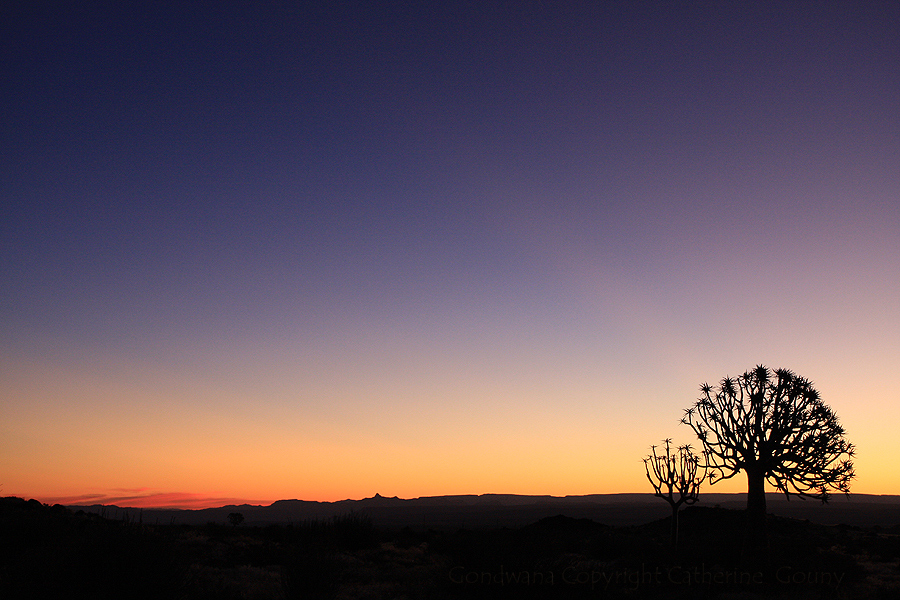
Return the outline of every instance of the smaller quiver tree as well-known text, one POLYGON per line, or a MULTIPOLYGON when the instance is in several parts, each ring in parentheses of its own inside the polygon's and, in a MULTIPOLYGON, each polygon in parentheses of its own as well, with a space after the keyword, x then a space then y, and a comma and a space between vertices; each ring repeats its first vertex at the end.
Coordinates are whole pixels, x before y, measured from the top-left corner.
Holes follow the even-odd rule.
POLYGON ((695 455, 689 445, 678 446, 673 452, 670 439, 665 439, 665 454, 657 453, 657 446, 651 446, 651 454, 643 459, 647 477, 654 489, 654 496, 664 499, 672 508, 672 518, 671 541, 673 549, 678 547, 678 511, 682 505, 689 505, 698 501, 700 485, 706 479, 706 470, 700 456, 695 455))

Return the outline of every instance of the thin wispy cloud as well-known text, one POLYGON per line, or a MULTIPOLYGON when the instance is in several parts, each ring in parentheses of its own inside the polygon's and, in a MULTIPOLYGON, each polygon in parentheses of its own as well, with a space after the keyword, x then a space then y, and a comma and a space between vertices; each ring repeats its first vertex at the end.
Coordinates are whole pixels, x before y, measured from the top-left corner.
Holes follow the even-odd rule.
MULTIPOLYGON (((249 500, 244 498, 224 497, 213 497, 197 494, 178 492, 149 492, 145 493, 120 494, 110 493, 106 494, 100 493, 40 498, 42 502, 48 504, 76 505, 113 505, 123 507, 146 508, 198 509, 234 505, 251 504, 255 505, 266 504, 258 501, 249 500)), ((145 491, 147 487, 130 491, 136 492, 145 491)), ((129 490, 111 490, 111 492, 120 492, 129 490)))

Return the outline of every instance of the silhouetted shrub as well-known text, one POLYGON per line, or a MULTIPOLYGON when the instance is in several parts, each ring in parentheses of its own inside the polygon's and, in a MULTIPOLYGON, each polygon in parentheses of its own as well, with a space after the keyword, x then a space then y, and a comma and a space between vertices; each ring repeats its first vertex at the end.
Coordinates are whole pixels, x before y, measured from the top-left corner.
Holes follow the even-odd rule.
POLYGON ((289 600, 312 598, 328 600, 336 597, 342 572, 341 564, 335 555, 331 553, 313 552, 296 550, 285 557, 282 567, 282 586, 285 597, 289 600))
POLYGON ((155 598, 177 596, 182 588, 184 571, 179 567, 178 552, 170 540, 151 529, 100 519, 87 519, 82 515, 75 515, 63 506, 47 507, 36 501, 23 502, 4 502, 0 511, 0 536, 2 540, 0 596, 5 599, 46 597, 51 598, 155 598))

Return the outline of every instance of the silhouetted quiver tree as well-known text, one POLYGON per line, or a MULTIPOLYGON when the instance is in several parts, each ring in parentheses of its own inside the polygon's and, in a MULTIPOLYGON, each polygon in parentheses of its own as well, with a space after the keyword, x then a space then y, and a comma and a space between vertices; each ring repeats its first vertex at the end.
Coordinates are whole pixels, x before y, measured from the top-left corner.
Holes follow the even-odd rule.
POLYGON ((849 493, 850 480, 855 476, 851 459, 856 449, 844 439, 844 430, 833 411, 824 404, 810 382, 786 369, 770 370, 761 365, 736 378, 725 377, 716 388, 704 383, 701 387, 702 394, 693 407, 686 410, 682 422, 692 428, 704 445, 705 466, 711 469, 710 482, 731 478, 741 471, 747 472, 748 496, 747 509, 751 528, 757 533, 764 532, 766 510, 765 481, 786 494, 828 501, 830 491, 849 493))
POLYGON ((678 511, 682 505, 696 503, 699 499, 699 489, 706 476, 706 469, 702 465, 699 457, 695 455, 689 445, 679 446, 673 453, 670 439, 665 439, 665 454, 657 454, 657 446, 651 446, 651 454, 643 459, 647 477, 654 489, 654 495, 663 499, 670 504, 672 511, 672 546, 677 549, 678 535, 678 511))

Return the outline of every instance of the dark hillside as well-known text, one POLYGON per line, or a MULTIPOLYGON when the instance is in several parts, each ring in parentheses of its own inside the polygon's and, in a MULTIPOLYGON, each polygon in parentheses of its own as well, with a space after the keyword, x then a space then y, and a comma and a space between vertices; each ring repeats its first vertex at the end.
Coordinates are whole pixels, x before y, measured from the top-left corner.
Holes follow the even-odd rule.
MULTIPOLYGON (((294 500, 279 500, 268 506, 236 505, 199 510, 140 509, 111 506, 70 506, 72 510, 98 513, 115 519, 142 518, 145 523, 202 525, 210 522, 227 523, 229 513, 241 512, 247 525, 285 524, 313 519, 327 519, 353 512, 365 512, 378 528, 403 528, 444 530, 509 527, 521 527, 545 517, 561 514, 576 518, 585 518, 613 526, 637 525, 663 518, 669 514, 668 506, 650 494, 613 494, 557 497, 490 494, 428 497, 405 499, 376 495, 371 498, 325 502, 294 500)), ((890 527, 900 525, 900 497, 853 494, 848 497, 836 496, 827 504, 809 500, 787 500, 782 494, 767 494, 768 511, 779 516, 830 524, 890 527)), ((746 506, 746 494, 702 494, 698 506, 717 507, 741 510, 746 506)))
POLYGON ((670 546, 668 517, 637 524, 615 526, 560 512, 517 526, 433 529, 377 526, 363 511, 348 512, 341 516, 261 526, 216 524, 150 524, 121 511, 117 518, 14 498, 0 500, 0 598, 131 598, 228 599, 355 598, 381 599, 410 598, 791 598, 895 598, 900 591, 900 536, 896 529, 824 524, 769 515, 769 550, 762 563, 749 559, 745 550, 746 527, 743 511, 720 507, 691 506, 681 512, 681 539, 677 553, 670 546))

